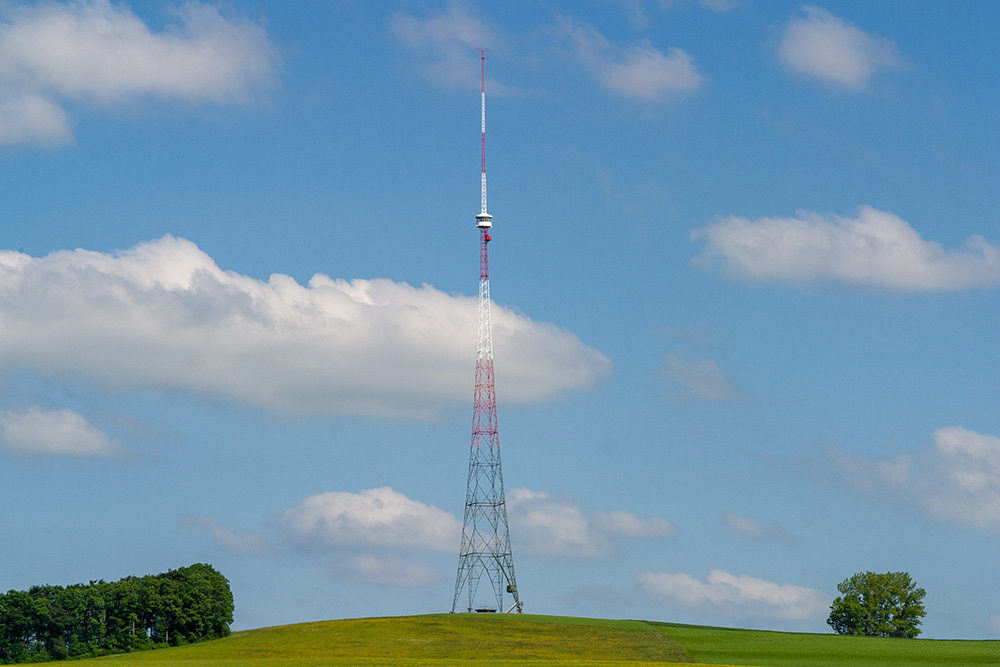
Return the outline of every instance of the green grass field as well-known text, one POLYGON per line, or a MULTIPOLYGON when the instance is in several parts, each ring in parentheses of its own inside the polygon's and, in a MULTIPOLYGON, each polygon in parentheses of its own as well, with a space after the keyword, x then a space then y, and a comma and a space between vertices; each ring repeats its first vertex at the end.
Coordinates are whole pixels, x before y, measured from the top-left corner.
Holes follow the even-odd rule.
POLYGON ((854 666, 891 667, 943 665, 1000 665, 1000 641, 956 641, 913 639, 895 639, 843 636, 831 634, 806 634, 727 629, 653 623, 689 651, 698 663, 776 667, 815 667, 854 666))
POLYGON ((226 639, 181 647, 86 660, 79 664, 91 667, 134 665, 142 667, 258 667, 427 666, 431 667, 515 665, 519 667, 541 666, 658 665, 754 665, 764 667, 784 667, 970 665, 1000 665, 1000 641, 897 640, 723 629, 636 621, 613 621, 549 616, 440 614, 423 616, 361 619, 302 624, 238 632, 226 639))

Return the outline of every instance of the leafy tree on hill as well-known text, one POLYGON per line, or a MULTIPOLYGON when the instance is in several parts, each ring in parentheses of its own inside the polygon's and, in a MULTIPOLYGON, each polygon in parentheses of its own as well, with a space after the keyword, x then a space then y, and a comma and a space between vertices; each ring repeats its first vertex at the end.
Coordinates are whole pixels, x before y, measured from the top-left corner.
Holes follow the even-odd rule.
POLYGON ((838 634, 861 635, 877 637, 892 637, 915 638, 922 632, 919 627, 926 612, 922 602, 926 593, 924 589, 918 588, 907 572, 889 572, 881 574, 865 572, 856 574, 839 584, 838 589, 842 595, 833 601, 827 622, 838 634))

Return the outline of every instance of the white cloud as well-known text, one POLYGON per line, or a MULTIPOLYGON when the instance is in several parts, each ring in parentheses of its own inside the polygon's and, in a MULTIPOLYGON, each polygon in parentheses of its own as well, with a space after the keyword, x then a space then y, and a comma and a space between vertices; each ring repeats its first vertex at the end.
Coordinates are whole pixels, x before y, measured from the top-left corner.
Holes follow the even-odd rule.
MULTIPOLYGON (((118 391, 141 389, 193 392, 288 414, 346 414, 424 418, 452 403, 465 402, 473 374, 477 303, 475 298, 447 295, 427 285, 418 288, 384 279, 345 281, 317 274, 306 287, 279 273, 264 282, 221 269, 191 242, 167 236, 113 255, 74 249, 36 258, 12 251, 0 251, 0 364, 9 369, 33 371, 65 380, 84 381, 118 391)), ((495 348, 504 360, 497 367, 497 385, 505 403, 547 401, 570 389, 586 389, 610 371, 610 361, 566 331, 497 306, 492 311, 495 348)))
POLYGON ((979 529, 1000 531, 1000 438, 955 426, 937 430, 933 434, 934 448, 905 454, 886 460, 871 460, 845 453, 835 447, 827 451, 826 460, 852 489, 875 499, 915 507, 931 519, 979 529))
POLYGON ((637 584, 647 593, 666 602, 688 609, 737 617, 751 616, 783 620, 821 620, 826 617, 832 598, 820 590, 789 584, 779 584, 745 575, 737 576, 722 570, 712 570, 704 582, 686 574, 672 574, 645 572, 636 575, 637 584))
POLYGON ((666 54, 646 43, 627 47, 614 45, 590 25, 574 19, 560 16, 557 34, 571 42, 576 56, 584 65, 599 84, 621 96, 648 101, 661 101, 677 95, 692 92, 701 86, 703 79, 689 55, 677 48, 670 48, 666 54))
POLYGON ((688 361, 673 355, 664 355, 662 367, 659 372, 660 378, 666 382, 679 384, 683 391, 672 395, 672 400, 722 401, 745 400, 745 396, 735 390, 730 380, 715 360, 703 359, 688 361))
POLYGON ((848 90, 863 90, 879 68, 902 68, 905 62, 892 41, 881 37, 869 35, 855 26, 818 7, 803 6, 801 14, 792 17, 786 27, 779 49, 779 54, 786 66, 794 72, 814 77, 840 88, 848 90))
POLYGON ((0 20, 0 86, 4 91, 0 100, 0 143, 60 144, 72 139, 63 105, 66 101, 81 101, 100 106, 112 106, 145 96, 174 100, 219 103, 249 98, 259 87, 271 84, 276 53, 262 28, 242 18, 226 18, 213 6, 193 1, 185 2, 176 14, 179 23, 155 33, 125 5, 114 5, 108 0, 78 0, 64 4, 4 5, 0 20))
POLYGON ((588 516, 574 500, 567 498, 555 498, 547 493, 520 488, 509 491, 506 497, 512 533, 516 531, 515 548, 521 553, 557 557, 582 558, 604 558, 612 555, 620 546, 612 539, 616 537, 641 538, 664 538, 674 533, 674 525, 666 519, 659 517, 643 519, 625 511, 597 512, 588 516))
POLYGON ((283 512, 279 520, 279 526, 290 543, 310 547, 323 547, 417 549, 435 551, 451 551, 457 549, 461 534, 461 523, 452 515, 438 508, 411 499, 387 486, 357 493, 343 492, 325 492, 308 497, 295 507, 283 512))
POLYGON ((32 407, 24 411, 14 411, 0 412, 0 449, 20 457, 55 456, 93 457, 114 455, 122 453, 122 446, 79 414, 67 409, 48 410, 37 407, 32 407))
POLYGON ((797 285, 824 282, 841 283, 853 286, 908 290, 951 290, 993 287, 1000 283, 1000 248, 977 235, 970 236, 960 249, 948 250, 933 242, 925 241, 908 223, 891 213, 864 206, 854 218, 800 211, 795 218, 762 218, 755 221, 738 217, 720 218, 691 233, 691 240, 705 239, 705 248, 695 263, 706 268, 717 264, 726 272, 740 279, 782 282, 797 285))
POLYGON ((731 513, 727 513, 724 518, 727 527, 736 535, 755 540, 766 540, 789 541, 793 539, 791 535, 784 527, 777 523, 765 525, 758 522, 752 518, 731 513))

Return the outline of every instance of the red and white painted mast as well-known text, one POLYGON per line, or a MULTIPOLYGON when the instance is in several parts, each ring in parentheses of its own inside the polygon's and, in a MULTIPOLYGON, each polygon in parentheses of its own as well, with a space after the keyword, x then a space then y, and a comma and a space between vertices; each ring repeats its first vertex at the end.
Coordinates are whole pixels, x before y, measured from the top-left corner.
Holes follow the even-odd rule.
POLYGON ((472 434, 467 490, 461 548, 452 612, 457 609, 462 592, 467 589, 467 611, 496 611, 504 607, 504 593, 512 595, 513 603, 508 610, 523 610, 515 579, 506 512, 498 433, 491 330, 488 249, 492 216, 487 212, 485 132, 485 49, 481 49, 481 146, 482 156, 481 187, 481 211, 476 217, 476 225, 480 232, 479 320, 472 434), (490 582, 489 602, 477 603, 476 596, 480 581, 485 576, 490 582))

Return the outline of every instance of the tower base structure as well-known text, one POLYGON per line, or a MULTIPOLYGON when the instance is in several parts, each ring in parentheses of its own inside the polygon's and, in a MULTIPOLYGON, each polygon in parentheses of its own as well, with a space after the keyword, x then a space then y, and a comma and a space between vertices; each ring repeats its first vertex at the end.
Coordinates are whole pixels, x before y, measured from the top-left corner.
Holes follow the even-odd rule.
POLYGON ((491 332, 488 247, 491 237, 487 228, 481 228, 481 247, 479 303, 479 336, 477 356, 472 435, 461 548, 452 612, 457 610, 463 589, 468 593, 467 611, 497 611, 504 607, 504 593, 512 595, 513 605, 506 611, 523 611, 523 605, 518 595, 509 536, 498 432, 491 332), (483 577, 490 581, 490 602, 497 606, 476 605, 476 595, 483 577))

